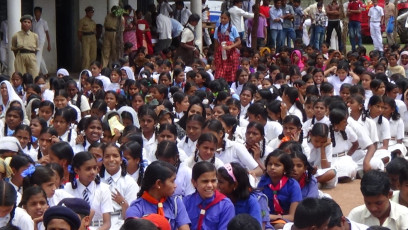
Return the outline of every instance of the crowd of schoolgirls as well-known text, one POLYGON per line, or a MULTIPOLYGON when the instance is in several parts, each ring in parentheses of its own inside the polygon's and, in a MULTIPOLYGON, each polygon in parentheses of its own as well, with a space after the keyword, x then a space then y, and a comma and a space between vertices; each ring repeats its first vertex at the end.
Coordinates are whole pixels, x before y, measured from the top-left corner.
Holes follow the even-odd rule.
MULTIPOLYGON (((41 76, 34 78, 27 74, 14 73, 11 77, 3 76, 0 82, 0 106, 1 110, 0 131, 1 177, 0 190, 1 226, 13 225, 23 229, 46 229, 42 218, 47 208, 64 204, 65 199, 78 198, 84 201, 88 211, 79 215, 82 229, 130 229, 132 218, 141 218, 150 214, 157 214, 168 221, 154 223, 160 229, 231 229, 228 224, 237 214, 249 214, 259 229, 282 229, 286 223, 296 221, 297 206, 306 207, 309 198, 329 197, 321 189, 336 187, 337 183, 345 183, 364 176, 364 172, 375 170, 388 172, 392 190, 402 189, 393 200, 407 207, 408 199, 406 191, 408 182, 404 173, 408 128, 408 80, 404 77, 408 64, 408 53, 396 47, 386 50, 384 58, 376 51, 371 51, 367 57, 364 47, 356 53, 342 54, 338 51, 319 52, 310 47, 281 48, 274 52, 252 52, 248 49, 236 50, 240 42, 235 27, 230 25, 230 14, 222 13, 218 35, 233 37, 234 43, 228 43, 227 60, 223 60, 220 49, 216 49, 215 60, 211 58, 194 60, 192 66, 184 66, 183 61, 171 56, 148 56, 142 47, 133 63, 118 63, 111 68, 102 68, 97 60, 88 69, 81 71, 78 81, 70 77, 68 70, 60 69, 50 81, 41 76), (241 56, 234 66, 237 53, 241 56)), ((216 38, 218 44, 224 38, 216 38)))

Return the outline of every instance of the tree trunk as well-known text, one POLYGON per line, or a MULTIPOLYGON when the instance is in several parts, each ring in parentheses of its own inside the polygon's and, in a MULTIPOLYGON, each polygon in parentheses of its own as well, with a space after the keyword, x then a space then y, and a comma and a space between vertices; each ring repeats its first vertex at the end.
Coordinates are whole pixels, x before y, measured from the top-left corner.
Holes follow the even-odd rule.
MULTIPOLYGON (((394 5, 395 5, 394 20, 394 24, 393 35, 395 43, 396 44, 397 44, 398 28, 397 29, 398 25, 397 19, 398 15, 398 6, 397 8, 399 1, 400 0, 395 0, 394 5)), ((387 25, 385 25, 385 29, 387 29, 387 25)))
POLYGON ((254 13, 254 17, 252 25, 251 38, 251 46, 254 51, 257 50, 257 34, 259 22, 259 13, 260 1, 262 0, 256 0, 255 5, 253 12, 254 13))
POLYGON ((340 18, 343 23, 343 28, 341 38, 338 39, 341 39, 343 45, 343 49, 341 51, 345 56, 346 54, 346 46, 348 30, 348 19, 346 15, 346 12, 344 12, 344 8, 343 4, 344 4, 343 0, 339 0, 340 8, 339 6, 340 12, 340 18))

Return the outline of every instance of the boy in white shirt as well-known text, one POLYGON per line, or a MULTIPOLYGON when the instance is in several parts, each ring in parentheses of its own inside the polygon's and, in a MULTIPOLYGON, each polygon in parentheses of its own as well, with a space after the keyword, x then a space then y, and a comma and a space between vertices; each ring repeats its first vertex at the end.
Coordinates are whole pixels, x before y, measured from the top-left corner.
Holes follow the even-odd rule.
POLYGON ((380 35, 382 34, 381 29, 381 25, 384 24, 384 13, 383 8, 377 5, 378 1, 379 0, 374 0, 372 1, 373 5, 369 10, 368 15, 370 23, 370 32, 373 42, 374 45, 374 49, 383 52, 382 36, 380 35))

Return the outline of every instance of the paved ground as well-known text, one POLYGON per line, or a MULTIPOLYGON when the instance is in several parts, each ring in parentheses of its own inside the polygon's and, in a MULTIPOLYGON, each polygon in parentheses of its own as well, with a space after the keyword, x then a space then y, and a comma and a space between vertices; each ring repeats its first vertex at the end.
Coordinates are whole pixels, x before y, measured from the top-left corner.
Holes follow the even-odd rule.
POLYGON ((330 194, 335 201, 339 204, 342 209, 344 215, 347 216, 351 210, 355 207, 363 204, 363 197, 360 191, 360 179, 349 182, 351 183, 339 184, 333 189, 321 190, 324 192, 330 194))

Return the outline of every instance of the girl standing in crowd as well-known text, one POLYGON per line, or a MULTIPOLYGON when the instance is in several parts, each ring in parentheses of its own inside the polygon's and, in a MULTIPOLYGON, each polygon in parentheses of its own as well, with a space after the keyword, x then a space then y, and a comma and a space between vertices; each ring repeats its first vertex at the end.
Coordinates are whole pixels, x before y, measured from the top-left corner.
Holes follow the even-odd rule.
POLYGON ((232 25, 230 21, 231 19, 230 14, 227 10, 221 13, 221 21, 220 25, 216 28, 214 33, 215 47, 215 61, 216 69, 215 78, 224 78, 227 82, 232 83, 234 80, 234 75, 239 65, 239 54, 237 48, 241 43, 240 37, 235 26, 232 25))

